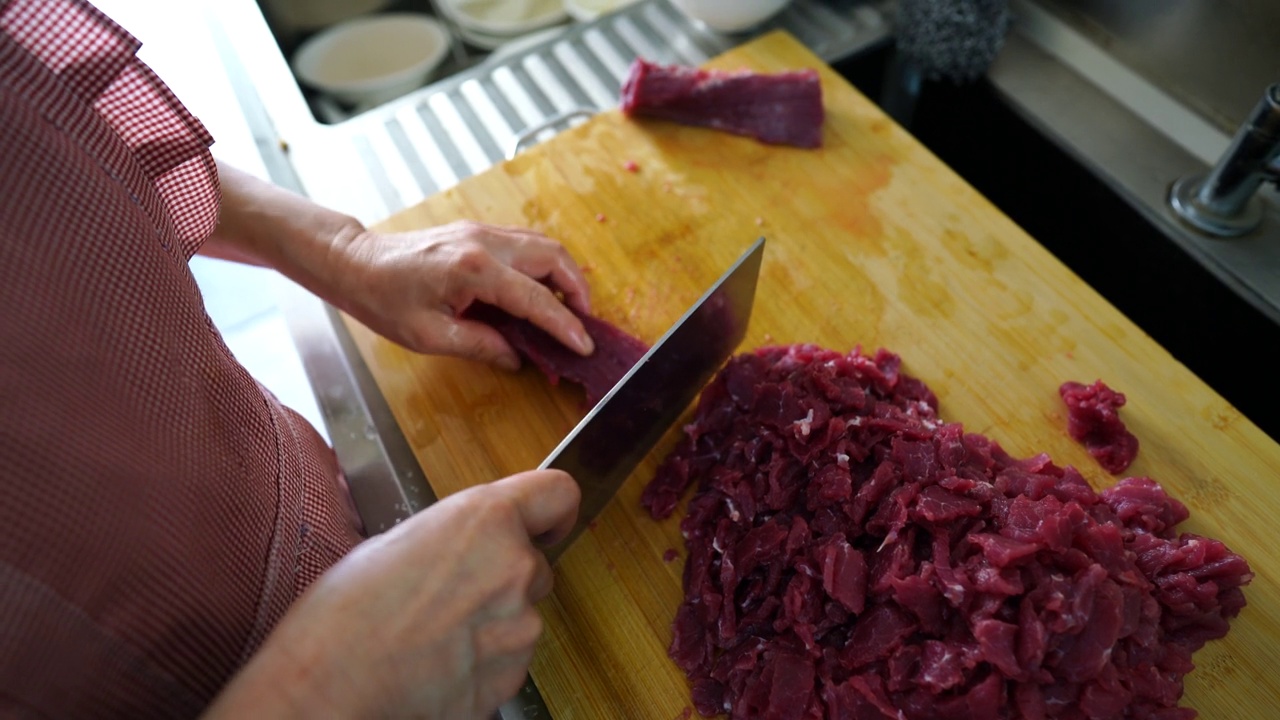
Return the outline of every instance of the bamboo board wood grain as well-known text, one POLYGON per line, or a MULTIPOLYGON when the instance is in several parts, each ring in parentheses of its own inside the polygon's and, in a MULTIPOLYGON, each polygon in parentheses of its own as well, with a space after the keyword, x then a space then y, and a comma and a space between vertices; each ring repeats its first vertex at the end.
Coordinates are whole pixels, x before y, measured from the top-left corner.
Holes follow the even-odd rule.
MULTIPOLYGON (((772 71, 812 66, 821 72, 827 118, 821 151, 769 147, 743 138, 607 113, 384 222, 383 229, 406 230, 463 218, 534 227, 562 241, 589 271, 596 313, 651 342, 760 234, 769 240, 746 349, 773 343, 813 342, 837 349, 887 347, 903 356, 905 370, 925 380, 939 397, 942 417, 999 440, 1013 455, 1048 452, 1058 463, 1075 465, 1099 488, 1114 482, 1066 433, 1065 410, 1056 391, 1062 381, 1103 379, 1129 397, 1121 416, 1143 444, 1129 475, 1151 475, 1192 510, 1184 529, 1222 539, 1249 560, 1258 577, 1246 591, 1249 604, 1226 637, 1198 652, 1183 702, 1210 718, 1268 718, 1280 691, 1280 532, 1280 448, 813 55, 786 34, 772 34, 718 57, 711 66, 772 71)), ((687 682, 665 653, 678 601, 683 560, 663 562, 664 550, 683 549, 676 516, 662 524, 649 519, 638 505, 641 490, 679 435, 674 428, 556 568, 556 593, 542 606, 547 628, 531 670, 556 720, 619 718, 671 720, 690 705, 687 682)), ((348 319, 354 338, 435 490, 442 495, 536 466, 581 416, 582 395, 571 389, 550 387, 532 368, 511 375, 459 361, 419 356, 395 346, 348 319)))

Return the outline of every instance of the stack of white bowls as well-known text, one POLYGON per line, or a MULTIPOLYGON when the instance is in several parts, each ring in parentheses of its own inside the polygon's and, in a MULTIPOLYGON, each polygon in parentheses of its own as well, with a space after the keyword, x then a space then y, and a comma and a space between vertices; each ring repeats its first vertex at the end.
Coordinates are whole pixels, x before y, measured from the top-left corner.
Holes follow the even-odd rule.
POLYGON ((487 50, 494 50, 518 38, 564 22, 569 18, 563 0, 437 0, 437 7, 452 23, 463 40, 472 45, 487 50))

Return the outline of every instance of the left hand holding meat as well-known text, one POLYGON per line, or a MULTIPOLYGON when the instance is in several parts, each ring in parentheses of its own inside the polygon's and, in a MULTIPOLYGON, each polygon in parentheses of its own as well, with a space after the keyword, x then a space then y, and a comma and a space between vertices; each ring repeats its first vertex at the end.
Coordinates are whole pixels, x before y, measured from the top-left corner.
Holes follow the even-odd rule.
POLYGON ((219 162, 222 203, 217 229, 200 252, 209 256, 272 267, 386 337, 416 351, 464 357, 515 370, 519 365, 517 354, 494 328, 460 316, 473 302, 483 302, 530 321, 581 355, 591 354, 594 346, 581 322, 567 307, 589 313, 588 286, 580 268, 560 244, 533 230, 501 227, 466 221, 405 233, 382 233, 365 229, 357 220, 219 162))
POLYGON ((593 350, 592 342, 581 322, 566 308, 566 303, 583 312, 589 312, 587 284, 581 270, 561 245, 534 231, 464 221, 425 230, 394 234, 365 231, 352 240, 347 247, 348 262, 353 269, 345 283, 342 308, 383 336, 419 352, 459 356, 513 369, 520 365, 516 353, 497 331, 483 323, 459 317, 474 301, 496 306, 515 316, 527 319, 584 356, 593 350), (556 297, 552 289, 562 292, 565 302, 556 297))

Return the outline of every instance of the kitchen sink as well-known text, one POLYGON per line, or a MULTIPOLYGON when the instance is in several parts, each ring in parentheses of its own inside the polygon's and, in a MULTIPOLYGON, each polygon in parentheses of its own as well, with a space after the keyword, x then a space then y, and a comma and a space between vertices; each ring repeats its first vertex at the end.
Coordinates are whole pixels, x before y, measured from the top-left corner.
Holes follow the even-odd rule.
MULTIPOLYGON (((1092 171, 1016 112, 992 83, 985 80, 961 88, 946 82, 925 82, 909 129, 913 135, 1143 330, 1274 439, 1280 437, 1280 411, 1267 388, 1280 361, 1280 326, 1175 243, 1170 235, 1092 171)), ((883 48, 836 67, 842 74, 872 99, 881 97, 892 48, 883 48)), ((1062 378, 1089 382, 1097 378, 1062 378)))

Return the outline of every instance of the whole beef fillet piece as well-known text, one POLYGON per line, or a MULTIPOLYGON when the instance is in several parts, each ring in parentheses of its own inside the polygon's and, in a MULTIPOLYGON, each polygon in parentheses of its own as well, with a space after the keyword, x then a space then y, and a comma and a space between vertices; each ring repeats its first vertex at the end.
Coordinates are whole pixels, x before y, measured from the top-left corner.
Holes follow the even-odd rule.
POLYGON ((764 143, 809 148, 821 147, 824 113, 820 81, 817 72, 811 69, 770 74, 741 71, 727 72, 672 65, 665 66, 638 59, 633 62, 621 93, 621 109, 626 115, 649 117, 751 137, 764 143))

